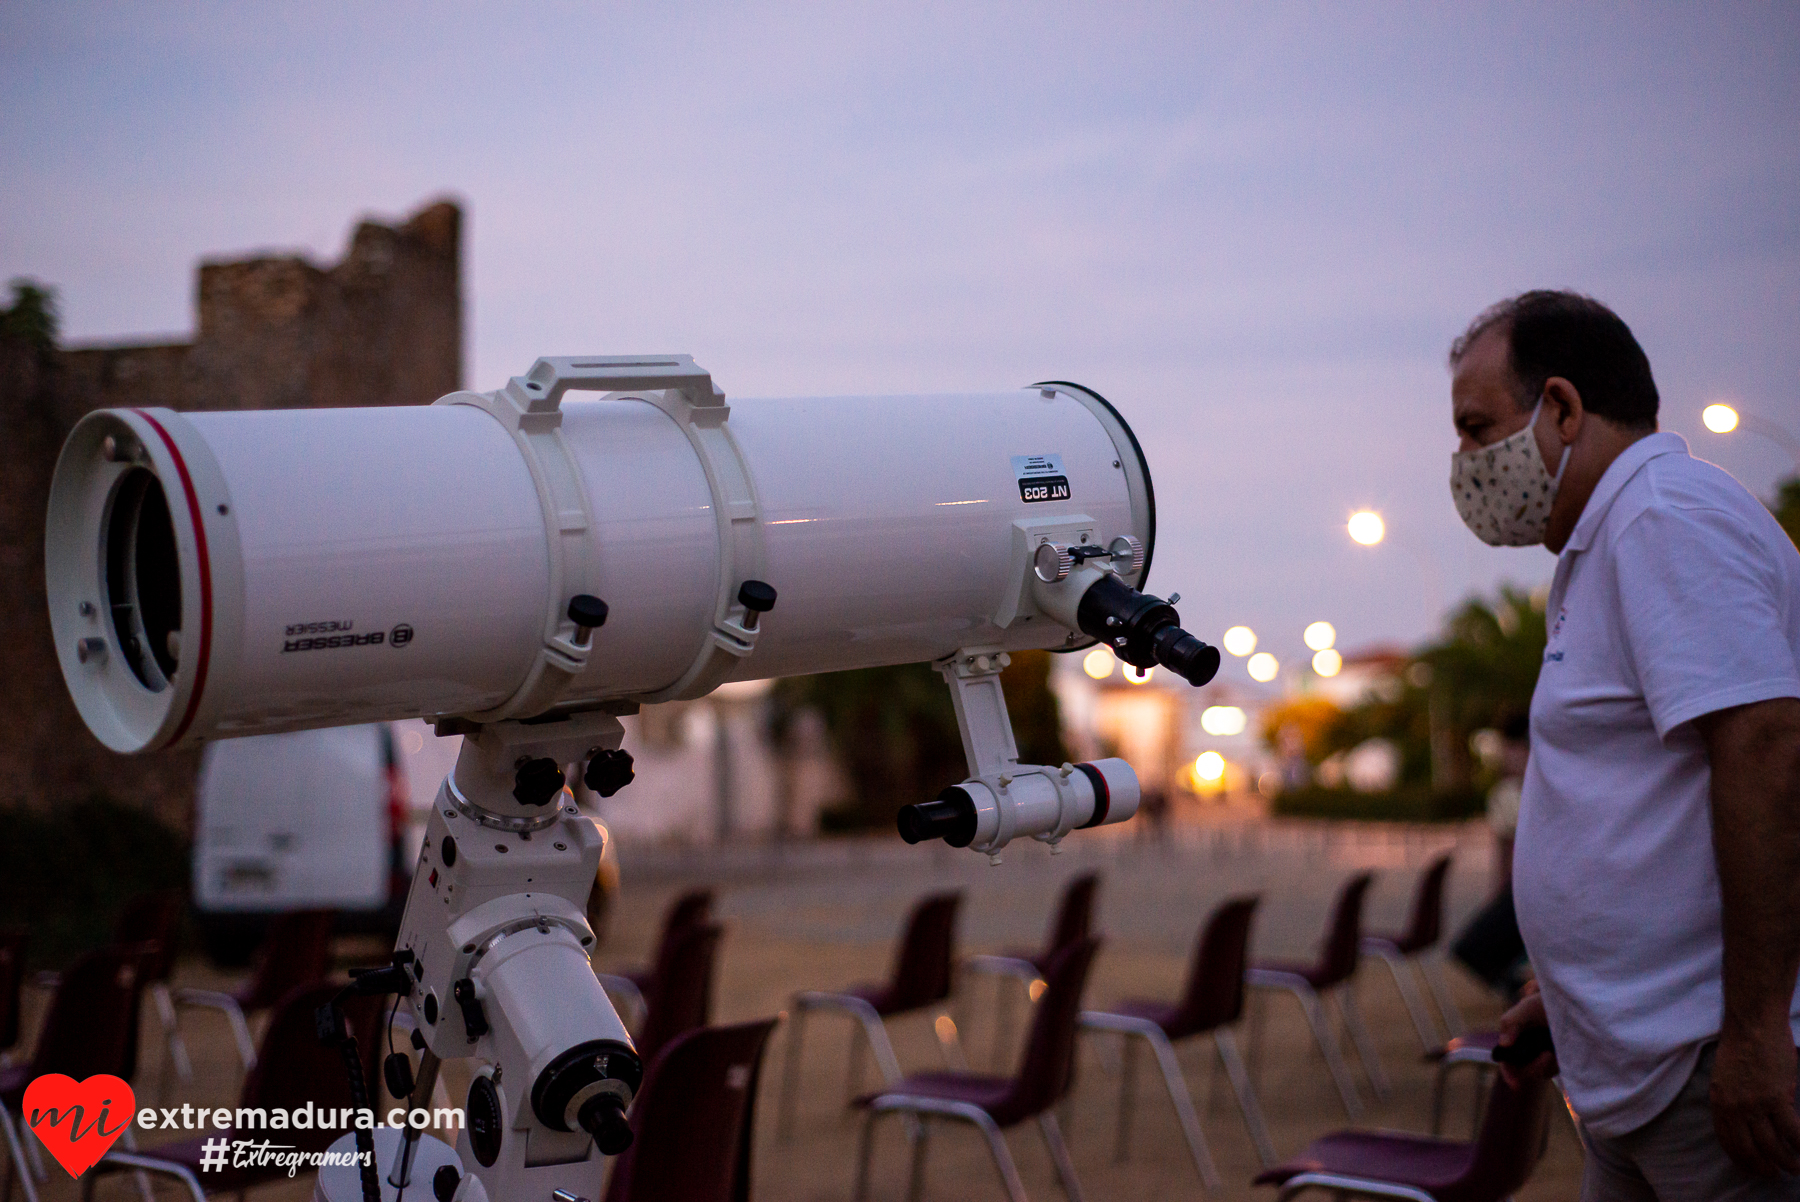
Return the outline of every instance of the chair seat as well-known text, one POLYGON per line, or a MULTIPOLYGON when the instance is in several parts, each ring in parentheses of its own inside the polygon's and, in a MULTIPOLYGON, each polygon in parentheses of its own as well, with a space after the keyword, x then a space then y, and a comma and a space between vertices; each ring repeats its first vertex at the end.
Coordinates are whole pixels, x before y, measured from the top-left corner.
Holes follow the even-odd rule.
POLYGON ((907 1076, 894 1085, 858 1099, 858 1105, 868 1105, 880 1097, 902 1095, 973 1104, 987 1111, 999 1103, 1014 1089, 1014 1079, 1007 1077, 946 1070, 924 1072, 907 1076))
POLYGON ((1178 1038, 1175 1032, 1180 1013, 1179 1005, 1155 999, 1124 999, 1108 1008, 1109 1013, 1147 1021, 1156 1025, 1171 1039, 1178 1038))
POLYGON ((1409 957, 1428 949, 1433 944, 1413 939, 1406 933, 1377 932, 1364 935, 1361 941, 1366 949, 1387 951, 1402 957, 1409 957))
POLYGON ((1472 1167, 1476 1144, 1387 1131, 1341 1131, 1317 1139, 1297 1157, 1254 1178, 1257 1185, 1279 1185, 1302 1173, 1321 1172, 1399 1183, 1431 1193, 1457 1185, 1472 1167))
POLYGON ((1338 983, 1337 979, 1330 978, 1317 963, 1280 960, 1282 961, 1261 961, 1253 963, 1250 967, 1250 973, 1267 972, 1284 974, 1301 978, 1314 989, 1320 991, 1338 983))

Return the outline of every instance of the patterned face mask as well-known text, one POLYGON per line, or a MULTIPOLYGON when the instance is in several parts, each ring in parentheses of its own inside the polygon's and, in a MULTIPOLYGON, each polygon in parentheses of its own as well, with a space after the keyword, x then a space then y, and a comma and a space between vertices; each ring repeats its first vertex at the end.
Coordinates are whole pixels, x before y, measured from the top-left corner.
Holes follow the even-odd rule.
POLYGON ((1492 445, 1452 455, 1451 490, 1461 520, 1485 543, 1497 546, 1526 546, 1544 542, 1551 509, 1572 449, 1566 444, 1555 476, 1547 471, 1533 431, 1544 400, 1540 399, 1524 429, 1492 445))

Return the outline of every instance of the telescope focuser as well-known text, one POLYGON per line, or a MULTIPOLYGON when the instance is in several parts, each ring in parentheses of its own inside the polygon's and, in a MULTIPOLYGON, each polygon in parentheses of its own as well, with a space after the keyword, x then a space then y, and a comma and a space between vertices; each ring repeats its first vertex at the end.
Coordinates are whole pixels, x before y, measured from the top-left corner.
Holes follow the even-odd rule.
POLYGON ((1222 660, 1218 650, 1180 628, 1178 613, 1166 600, 1136 591, 1110 572, 1091 585, 1081 597, 1075 617, 1082 632, 1105 643, 1121 661, 1143 669, 1159 664, 1199 687, 1215 676, 1222 660))

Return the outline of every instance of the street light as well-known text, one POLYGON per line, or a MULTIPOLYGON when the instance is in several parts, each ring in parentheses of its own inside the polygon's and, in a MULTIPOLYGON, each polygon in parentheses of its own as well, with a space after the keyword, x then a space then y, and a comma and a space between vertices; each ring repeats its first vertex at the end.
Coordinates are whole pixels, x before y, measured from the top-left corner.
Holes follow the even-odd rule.
POLYGON ((1243 710, 1236 706, 1211 706, 1202 711, 1201 724, 1206 733, 1216 736, 1234 736, 1242 733, 1247 723, 1247 718, 1243 710))
POLYGON ((1267 652, 1259 652, 1248 659, 1247 670, 1250 676, 1258 682, 1267 683, 1274 680, 1279 672, 1279 664, 1275 656, 1267 652))
POLYGON ((1381 542, 1385 535, 1385 523, 1379 514, 1371 510, 1361 510, 1351 515, 1346 526, 1351 538, 1358 543, 1367 546, 1372 546, 1381 542))
POLYGON ((1215 751, 1208 751, 1201 754, 1195 762, 1195 774, 1204 782, 1216 782, 1224 775, 1225 765, 1223 757, 1215 751))
POLYGON ((1312 666, 1315 673, 1322 677, 1333 677, 1341 671, 1343 664, 1343 659, 1339 652, 1331 648, 1324 648, 1317 651, 1312 660, 1312 666))
POLYGON ((1336 632, 1331 623, 1324 621, 1316 621, 1306 627, 1303 636, 1306 646, 1313 651, 1324 651, 1334 646, 1335 642, 1336 632))
POLYGON ((1085 656, 1082 661, 1083 670, 1091 679, 1104 680, 1110 677, 1114 670, 1115 658, 1112 652, 1104 647, 1096 647, 1085 656))
POLYGON ((1702 412, 1702 419, 1707 428, 1714 433, 1723 435, 1735 432, 1740 427, 1767 439, 1783 449, 1793 460, 1796 472, 1800 474, 1800 440, 1783 427, 1752 414, 1741 413, 1732 406, 1721 401, 1706 406, 1702 412))
POLYGON ((1257 637, 1251 628, 1239 624, 1227 630, 1223 637, 1223 645, 1230 654, 1240 657, 1248 656, 1254 651, 1257 644, 1257 637))

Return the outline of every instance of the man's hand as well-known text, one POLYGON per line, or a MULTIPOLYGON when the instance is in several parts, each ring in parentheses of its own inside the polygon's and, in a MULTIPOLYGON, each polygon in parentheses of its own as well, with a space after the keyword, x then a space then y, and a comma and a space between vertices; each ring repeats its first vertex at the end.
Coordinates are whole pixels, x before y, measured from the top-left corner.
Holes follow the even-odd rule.
MULTIPOLYGON (((1548 1026, 1546 1011, 1535 981, 1526 984, 1524 996, 1500 1017, 1498 1043, 1502 1046, 1511 1046, 1528 1026, 1548 1026)), ((1510 1085, 1516 1088, 1526 1080, 1545 1079, 1558 1075, 1559 1068, 1555 1053, 1548 1052, 1539 1056, 1528 1065, 1520 1067, 1503 1064, 1499 1066, 1502 1075, 1510 1085)))
POLYGON ((1710 1094, 1716 1132, 1724 1149, 1743 1169, 1763 1176, 1800 1171, 1800 1117, 1795 1108, 1796 1056, 1789 1015, 1800 965, 1800 698, 1779 698, 1715 712, 1694 721, 1706 744, 1712 775, 1713 836, 1721 886, 1724 1011, 1710 1094))

